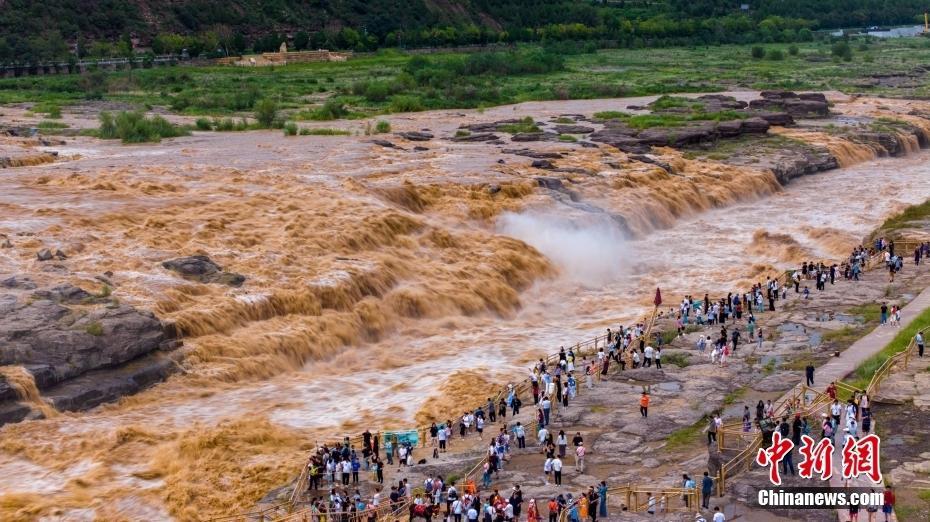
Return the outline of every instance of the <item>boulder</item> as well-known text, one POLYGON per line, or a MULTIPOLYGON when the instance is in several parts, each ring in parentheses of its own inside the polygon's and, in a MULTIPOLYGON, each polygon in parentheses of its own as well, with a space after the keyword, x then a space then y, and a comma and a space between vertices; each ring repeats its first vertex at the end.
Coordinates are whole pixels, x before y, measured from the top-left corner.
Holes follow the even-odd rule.
POLYGON ((647 155, 630 155, 629 159, 658 166, 670 174, 674 173, 673 167, 669 164, 661 161, 654 157, 647 155))
POLYGON ((503 149, 502 152, 508 154, 512 154, 537 159, 559 159, 563 157, 562 153, 554 152, 546 152, 523 148, 524 149, 503 149))
POLYGON ((530 132, 528 133, 520 133, 514 134, 511 138, 512 141, 517 142, 544 141, 554 141, 558 139, 558 134, 550 132, 530 132))
POLYGON ((396 135, 406 139, 410 141, 427 141, 433 139, 434 135, 428 132, 414 131, 404 132, 396 133, 396 135))
POLYGON ((716 139, 717 135, 715 125, 708 124, 681 127, 661 128, 653 128, 647 129, 639 133, 637 137, 641 142, 649 145, 681 147, 686 145, 695 144, 716 139))
POLYGON ((792 116, 785 112, 763 111, 759 111, 754 113, 756 117, 763 119, 770 125, 775 126, 786 126, 794 124, 794 120, 792 116))
MULTIPOLYGON (((137 391, 163 379, 178 367, 159 350, 177 345, 174 328, 162 323, 151 313, 125 305, 88 307, 87 293, 71 285, 65 284, 34 292, 27 301, 10 294, 0 294, 0 365, 22 366, 32 375, 38 388, 57 408, 73 410, 86 409, 137 391), (66 305, 79 301, 83 306, 73 309, 66 305)), ((21 403, 7 382, 0 377, 0 423, 15 422, 36 414, 27 403, 21 403)))
POLYGON ((553 177, 544 177, 540 176, 535 178, 539 186, 547 189, 559 191, 563 190, 564 186, 561 179, 553 177))
POLYGON ((741 121, 741 133, 753 133, 764 134, 768 132, 770 126, 770 122, 760 117, 753 117, 741 121))
POLYGON ((454 136, 451 140, 458 142, 475 142, 490 141, 494 141, 498 140, 498 136, 494 134, 490 133, 477 133, 463 136, 454 136))
POLYGON ((163 262, 162 266, 179 274, 184 278, 197 281, 204 283, 214 283, 225 284, 231 286, 239 286, 245 281, 245 277, 239 274, 224 271, 207 256, 201 255, 183 257, 163 262))
POLYGON ((7 238, 3 238, 3 240, 0 244, 0 248, 13 248, 13 245, 11 241, 7 238))
POLYGON ((74 304, 80 304, 92 299, 93 296, 81 288, 68 284, 64 284, 48 289, 38 290, 32 294, 33 298, 38 299, 43 299, 61 303, 74 304))
POLYGON ((37 288, 37 284, 28 277, 22 276, 12 276, 0 281, 0 287, 9 289, 30 290, 37 288))
POLYGON ((588 134, 594 132, 595 129, 591 127, 579 125, 573 125, 562 124, 554 126, 554 129, 557 133, 562 134, 588 134))
POLYGON ((38 261, 46 261, 53 260, 54 256, 50 249, 45 248, 38 251, 37 256, 38 261))
POLYGON ((532 167, 542 169, 553 169, 554 165, 548 160, 543 159, 539 160, 534 160, 531 165, 532 167))
POLYGON ((829 115, 829 107, 826 101, 810 100, 796 99, 798 100, 786 100, 783 105, 788 113, 795 117, 823 117, 829 115))
POLYGON ((791 91, 779 90, 769 90, 765 91, 761 91, 760 96, 765 99, 771 99, 780 100, 792 98, 796 98, 799 96, 797 94, 791 91))
MULTIPOLYGON (((726 138, 739 136, 743 131, 743 121, 736 119, 738 120, 720 121, 717 126, 717 131, 720 137, 726 138)), ((768 126, 766 122, 766 128, 768 126)))
POLYGON ((386 148, 391 148, 395 149, 404 150, 402 148, 390 141, 381 139, 375 139, 370 141, 370 143, 386 148))
POLYGON ((798 98, 802 100, 810 101, 814 101, 821 102, 825 104, 828 103, 826 98, 823 93, 815 92, 809 93, 802 93, 798 94, 798 98))

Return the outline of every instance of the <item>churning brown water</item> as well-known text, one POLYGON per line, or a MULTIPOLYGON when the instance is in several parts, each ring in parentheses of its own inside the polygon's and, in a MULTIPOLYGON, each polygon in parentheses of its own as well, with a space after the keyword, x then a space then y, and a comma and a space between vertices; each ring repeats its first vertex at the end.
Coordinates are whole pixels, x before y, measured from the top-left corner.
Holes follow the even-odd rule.
MULTIPOLYGON (((808 139, 829 147, 850 167, 805 178, 783 189, 769 171, 686 159, 672 149, 660 152, 676 174, 628 159, 623 153, 550 144, 545 147, 573 150, 564 165, 597 173, 572 175, 566 182, 578 201, 538 189, 529 161, 487 145, 433 140, 425 151, 385 149, 358 137, 282 137, 277 133, 202 134, 153 146, 124 146, 81 139, 61 153, 82 155, 78 160, 6 171, 0 181, 0 230, 16 240, 16 249, 0 250, 0 273, 27 274, 42 283, 71 282, 91 290, 98 287, 93 275, 112 271, 116 297, 176 323, 185 336, 185 373, 112 406, 4 427, 0 433, 0 516, 28 520, 41 513, 108 519, 200 519, 246 508, 270 488, 291 478, 314 440, 328 434, 404 426, 448 413, 454 398, 481 390, 514 374, 535 356, 641 316, 658 285, 671 294, 729 291, 735 284, 802 260, 839 257, 888 214, 930 196, 928 154, 873 161, 874 151, 818 134, 808 139), (207 254, 228 269, 248 276, 239 289, 182 281, 160 267, 161 260, 198 253, 207 254), (60 248, 69 254, 67 275, 44 272, 33 259, 42 247, 60 248)), ((430 128, 438 135, 451 135, 458 123, 524 115, 598 111, 617 102, 593 101, 496 108, 485 114, 427 113, 393 118, 395 130, 430 128)))

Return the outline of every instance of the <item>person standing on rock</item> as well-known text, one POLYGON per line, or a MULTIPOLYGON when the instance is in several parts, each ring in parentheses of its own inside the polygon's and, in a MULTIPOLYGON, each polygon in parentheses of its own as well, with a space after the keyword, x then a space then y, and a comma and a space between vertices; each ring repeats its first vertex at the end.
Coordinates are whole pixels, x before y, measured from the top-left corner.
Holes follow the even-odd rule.
POLYGON ((648 392, 644 390, 642 393, 640 400, 640 411, 641 415, 644 419, 648 417, 648 410, 650 399, 648 392))
POLYGON ((707 444, 710 445, 717 441, 717 416, 715 415, 710 418, 707 430, 707 444))
POLYGON ((921 332, 918 331, 914 339, 918 349, 918 356, 922 358, 924 355, 924 339, 921 332))
POLYGON ((551 469, 553 473, 555 485, 560 486, 562 485, 562 471, 563 463, 561 459, 557 456, 551 461, 551 469))
POLYGON ((605 481, 601 481, 597 491, 598 513, 600 517, 605 518, 608 516, 608 507, 607 503, 608 487, 605 481))

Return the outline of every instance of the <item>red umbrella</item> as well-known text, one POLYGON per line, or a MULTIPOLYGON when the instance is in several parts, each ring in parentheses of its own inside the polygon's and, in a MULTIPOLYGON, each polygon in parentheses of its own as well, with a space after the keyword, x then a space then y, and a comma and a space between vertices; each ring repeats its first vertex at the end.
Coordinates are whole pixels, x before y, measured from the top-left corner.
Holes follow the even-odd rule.
POLYGON ((655 306, 657 307, 661 305, 662 304, 662 300, 660 290, 661 289, 657 288, 655 297, 654 302, 655 306))

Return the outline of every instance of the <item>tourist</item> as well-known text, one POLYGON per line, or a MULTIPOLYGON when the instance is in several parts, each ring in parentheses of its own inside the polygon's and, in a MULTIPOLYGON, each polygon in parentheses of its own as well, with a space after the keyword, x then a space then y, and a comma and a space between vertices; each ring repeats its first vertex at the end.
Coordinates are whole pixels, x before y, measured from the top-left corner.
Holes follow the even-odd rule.
POLYGON ((712 495, 714 480, 710 477, 708 472, 706 470, 703 475, 702 482, 702 488, 701 492, 702 498, 702 509, 709 509, 709 501, 712 495))
POLYGON ((714 513, 712 521, 715 522, 724 522, 727 520, 726 519, 723 513, 721 512, 719 507, 715 505, 714 509, 714 513))
POLYGON ((886 487, 883 493, 883 502, 882 511, 884 515, 884 522, 889 522, 889 516, 894 512, 895 496, 893 490, 890 485, 886 487))
POLYGON ((881 305, 880 310, 880 325, 884 325, 887 323, 888 315, 888 308, 887 304, 883 302, 881 305))
POLYGON ((597 495, 598 503, 598 513, 600 517, 605 518, 608 516, 608 506, 607 501, 608 487, 606 481, 601 481, 598 487, 597 495))
POLYGON ((535 499, 530 499, 528 503, 527 512, 527 522, 541 522, 541 517, 538 510, 535 499))
POLYGON ((579 473, 584 473, 584 464, 586 452, 583 442, 579 442, 575 449, 575 470, 579 473))
POLYGON ((814 386, 814 378, 815 368, 812 363, 808 362, 808 363, 805 369, 806 379, 807 386, 814 386))
POLYGON ((650 399, 647 391, 643 391, 640 400, 640 411, 641 415, 644 419, 648 417, 648 410, 650 399))
POLYGON ((918 331, 914 339, 918 349, 918 356, 922 358, 924 355, 924 339, 922 335, 922 332, 918 331))
POLYGON ((552 464, 554 459, 547 457, 544 463, 543 469, 545 478, 545 483, 547 486, 550 482, 550 476, 552 472, 552 464))
POLYGON ((707 444, 709 445, 717 441, 717 430, 718 426, 717 421, 718 417, 715 415, 710 418, 709 423, 707 429, 707 444))
POLYGON ((555 486, 561 486, 562 482, 562 468, 563 464, 561 459, 557 456, 551 461, 550 466, 553 473, 555 486))

